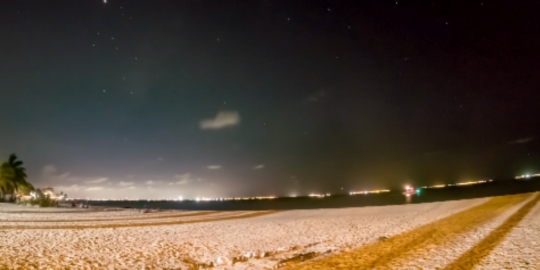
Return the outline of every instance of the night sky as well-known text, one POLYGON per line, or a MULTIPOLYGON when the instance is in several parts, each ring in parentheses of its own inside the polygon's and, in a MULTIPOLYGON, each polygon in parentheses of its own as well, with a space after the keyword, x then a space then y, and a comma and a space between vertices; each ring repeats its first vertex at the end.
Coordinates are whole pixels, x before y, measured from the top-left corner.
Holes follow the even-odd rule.
POLYGON ((509 178, 519 174, 540 172, 540 6, 537 1, 295 1, 203 1, 50 0, 2 1, 0 2, 0 157, 15 152, 28 168, 29 181, 38 187, 52 186, 72 197, 113 198, 167 198, 207 196, 286 195, 400 187, 406 184, 421 185, 496 178, 509 178))

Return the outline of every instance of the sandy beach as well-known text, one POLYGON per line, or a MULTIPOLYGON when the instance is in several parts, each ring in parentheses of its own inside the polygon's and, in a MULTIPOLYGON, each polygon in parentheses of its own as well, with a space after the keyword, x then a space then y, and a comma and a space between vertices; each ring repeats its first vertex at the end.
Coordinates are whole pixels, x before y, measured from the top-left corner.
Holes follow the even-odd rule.
POLYGON ((130 209, 94 209, 42 208, 0 204, 0 268, 5 269, 273 269, 279 268, 286 269, 449 269, 464 267, 468 269, 499 269, 503 267, 515 269, 531 269, 540 264, 540 252, 538 242, 540 238, 539 194, 528 193, 510 196, 419 204, 335 209, 277 211, 162 211, 154 213, 143 213, 130 209))

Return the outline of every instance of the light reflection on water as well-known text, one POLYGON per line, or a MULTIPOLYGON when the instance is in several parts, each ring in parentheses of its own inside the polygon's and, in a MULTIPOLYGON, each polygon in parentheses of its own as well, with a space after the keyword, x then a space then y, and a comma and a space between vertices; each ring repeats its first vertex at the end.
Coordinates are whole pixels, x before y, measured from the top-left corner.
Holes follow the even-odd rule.
POLYGON ((408 204, 412 202, 412 200, 411 197, 413 197, 409 195, 405 195, 405 203, 408 204))

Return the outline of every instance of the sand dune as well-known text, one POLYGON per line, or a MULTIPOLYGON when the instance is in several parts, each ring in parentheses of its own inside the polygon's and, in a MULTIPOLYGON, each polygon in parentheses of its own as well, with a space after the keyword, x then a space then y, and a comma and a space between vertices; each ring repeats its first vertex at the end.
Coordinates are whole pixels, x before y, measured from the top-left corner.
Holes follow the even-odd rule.
POLYGON ((215 269, 268 269, 283 268, 306 269, 360 269, 364 266, 380 269, 445 267, 463 263, 460 259, 464 254, 475 251, 480 242, 480 250, 488 250, 484 257, 473 264, 480 268, 496 266, 500 261, 512 268, 522 268, 538 261, 538 243, 530 235, 540 233, 539 207, 535 204, 540 197, 525 194, 514 196, 408 205, 334 209, 279 211, 234 211, 212 212, 168 211, 144 214, 132 210, 110 211, 91 211, 66 214, 48 210, 45 216, 38 207, 27 213, 16 210, 17 206, 0 205, 0 269, 194 269, 211 266, 215 269), (494 231, 500 231, 503 226, 509 237, 492 236, 494 231), (526 259, 520 258, 524 251, 530 254, 526 259), (493 254, 504 255, 504 260, 493 254))

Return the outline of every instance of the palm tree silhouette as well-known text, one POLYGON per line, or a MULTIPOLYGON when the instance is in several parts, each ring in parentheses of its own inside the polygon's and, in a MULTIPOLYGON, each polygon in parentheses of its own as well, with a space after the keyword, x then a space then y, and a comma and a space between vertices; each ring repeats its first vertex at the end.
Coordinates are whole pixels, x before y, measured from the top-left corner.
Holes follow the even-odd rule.
POLYGON ((26 180, 27 178, 26 169, 22 167, 23 163, 22 161, 18 160, 16 154, 11 154, 8 160, 0 165, 0 190, 3 196, 11 194, 13 199, 17 195, 28 193, 29 191, 33 190, 33 186, 26 180))

